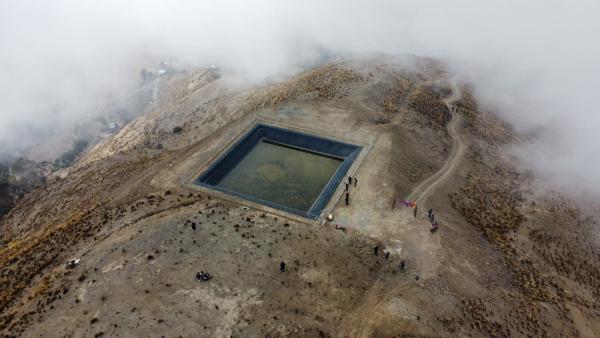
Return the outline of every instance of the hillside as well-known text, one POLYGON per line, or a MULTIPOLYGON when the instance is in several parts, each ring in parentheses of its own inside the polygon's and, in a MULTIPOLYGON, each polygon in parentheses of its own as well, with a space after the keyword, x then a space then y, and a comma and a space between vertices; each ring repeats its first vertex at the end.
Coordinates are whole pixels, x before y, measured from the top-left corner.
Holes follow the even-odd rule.
POLYGON ((9 336, 83 336, 326 337, 585 336, 600 336, 600 255, 596 221, 597 205, 544 189, 533 173, 523 170, 508 150, 523 138, 478 105, 467 84, 455 83, 443 65, 436 60, 406 56, 380 56, 329 63, 282 82, 253 86, 240 82, 234 73, 217 69, 201 69, 169 75, 149 112, 124 126, 119 132, 81 155, 64 178, 57 177, 24 196, 0 222, 0 333, 9 336), (285 125, 367 145, 369 150, 353 175, 359 179, 348 207, 341 197, 333 209, 334 222, 312 222, 255 208, 190 186, 188 180, 256 119, 285 125), (432 234, 426 211, 431 207, 441 228, 432 234), (419 205, 417 214, 394 200, 415 199, 419 205), (196 279, 198 272, 209 271, 214 277, 206 282, 196 279), (389 259, 374 255, 374 246, 390 254, 389 259), (279 272, 281 262, 286 262, 286 272, 279 272), (398 267, 405 260, 406 270, 398 267))

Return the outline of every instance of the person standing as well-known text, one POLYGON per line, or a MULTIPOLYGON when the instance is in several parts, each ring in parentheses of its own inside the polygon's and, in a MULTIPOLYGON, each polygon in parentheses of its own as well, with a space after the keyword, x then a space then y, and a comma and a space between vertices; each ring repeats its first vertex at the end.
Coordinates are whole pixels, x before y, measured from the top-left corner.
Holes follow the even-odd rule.
POLYGON ((354 187, 356 187, 357 183, 357 179, 358 178, 354 177, 354 187))
POLYGON ((349 192, 346 192, 345 197, 345 203, 347 207, 349 204, 349 192))
POLYGON ((415 202, 414 209, 414 215, 415 219, 417 217, 418 207, 416 203, 415 202))

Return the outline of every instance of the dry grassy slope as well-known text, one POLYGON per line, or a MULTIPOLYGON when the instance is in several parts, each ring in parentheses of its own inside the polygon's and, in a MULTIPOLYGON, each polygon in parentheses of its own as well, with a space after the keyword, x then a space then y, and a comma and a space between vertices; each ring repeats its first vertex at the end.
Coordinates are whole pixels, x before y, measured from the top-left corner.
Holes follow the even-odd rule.
MULTIPOLYGON (((359 125, 392 134, 389 171, 397 191, 405 194, 418 182, 434 172, 447 154, 448 136, 443 128, 447 114, 440 100, 448 91, 438 84, 445 74, 432 60, 420 60, 407 67, 368 61, 352 61, 322 66, 284 82, 259 88, 247 88, 231 84, 229 76, 208 69, 172 77, 151 113, 133 122, 106 144, 98 146, 73 168, 68 176, 26 196, 0 225, 0 332, 8 334, 52 332, 58 334, 150 335, 170 328, 205 330, 206 335, 225 332, 278 336, 334 335, 343 312, 349 311, 376 277, 399 281, 391 269, 379 267, 368 255, 373 240, 360 235, 318 230, 318 241, 314 241, 315 229, 296 224, 285 225, 283 220, 266 220, 259 214, 172 187, 154 188, 149 183, 162 168, 226 124, 259 109, 299 100, 305 103, 332 102, 350 108, 359 125), (205 327, 187 327, 188 319, 178 318, 176 313, 162 322, 134 299, 146 299, 149 304, 172 286, 153 284, 146 290, 122 279, 123 289, 104 278, 100 270, 106 257, 119 254, 127 262, 142 261, 150 248, 168 264, 181 264, 179 286, 184 288, 195 262, 202 258, 216 264, 212 271, 231 263, 239 267, 227 273, 230 288, 237 289, 236 279, 254 285, 266 305, 255 305, 233 317, 214 312, 232 323, 208 316, 193 319, 205 327), (320 267, 344 267, 327 271, 329 283, 308 285, 306 280, 277 280, 282 277, 268 268, 276 264, 272 252, 293 252, 289 259, 304 257, 290 267, 307 272, 313 263, 320 267), (74 290, 92 289, 95 280, 123 293, 116 299, 103 300, 100 294, 84 298, 74 290), (219 263, 224 252, 235 252, 239 246, 252 248, 242 262, 219 263), (191 222, 197 220, 199 211, 210 214, 195 238, 188 235, 191 222), (88 252, 84 265, 71 270, 63 266, 68 257, 88 252), (202 252, 202 256, 183 263, 178 252, 202 252), (115 229, 128 234, 129 246, 125 250, 115 229), (97 325, 89 322, 95 315, 94 308, 106 315, 97 325), (103 305, 119 308, 116 314, 104 311, 103 305), (61 321, 61 315, 76 321, 74 326, 61 321), (217 234, 225 231, 228 240, 220 242, 217 234), (137 323, 151 331, 129 326, 125 323, 137 323), (181 133, 173 133, 174 127, 182 127, 181 133), (276 289, 271 281, 282 283, 276 289)), ((400 327, 392 317, 374 329, 373 335, 422 335, 511 336, 538 335, 571 336, 592 330, 584 323, 597 320, 598 260, 597 246, 592 241, 593 220, 585 217, 558 197, 541 199, 525 189, 532 181, 507 158, 502 146, 515 138, 509 128, 478 109, 469 94, 459 105, 465 120, 465 133, 471 145, 467 160, 448 188, 449 196, 435 195, 443 204, 451 202, 457 211, 443 209, 455 223, 454 228, 442 231, 445 260, 466 258, 472 265, 442 264, 438 283, 429 282, 419 294, 423 305, 432 297, 449 300, 438 307, 427 307, 429 321, 400 327), (479 258, 490 259, 496 266, 485 265, 479 258), (485 240, 475 240, 480 232, 485 240)), ((153 271, 136 262, 123 278, 149 275, 153 271)), ((228 304, 254 299, 241 297, 221 299, 228 304)), ((194 295, 205 301, 218 299, 217 295, 194 295)))
POLYGON ((256 89, 236 84, 232 74, 227 74, 223 77, 216 69, 200 70, 173 76, 164 86, 164 91, 151 113, 138 119, 124 128, 106 144, 100 144, 85 157, 78 165, 83 165, 99 159, 143 145, 150 148, 172 150, 198 141, 230 122, 258 109, 279 104, 306 93, 315 93, 319 99, 332 99, 347 96, 350 85, 362 80, 362 75, 337 65, 330 65, 301 74, 295 78, 283 83, 256 89), (183 129, 175 136, 172 132, 177 126, 183 129))
POLYGON ((465 115, 465 131, 473 136, 473 145, 469 154, 470 170, 465 173, 461 187, 450 195, 454 207, 502 254, 504 262, 513 276, 512 287, 496 289, 494 295, 463 299, 463 314, 472 321, 476 330, 485 335, 508 336, 600 336, 600 327, 596 324, 600 318, 600 309, 598 289, 600 280, 600 252, 596 234, 598 230, 594 218, 585 215, 576 208, 577 202, 557 192, 552 193, 536 187, 532 174, 519 169, 512 159, 506 156, 504 147, 517 139, 508 126, 494 119, 491 113, 478 111, 474 99, 468 95, 459 105, 459 110, 465 115))
POLYGON ((57 178, 44 189, 26 196, 12 212, 0 223, 0 267, 0 327, 3 332, 10 332, 28 322, 28 318, 41 311, 60 295, 59 289, 63 289, 61 265, 78 248, 93 245, 103 231, 114 227, 116 210, 133 209, 136 202, 148 194, 148 179, 172 157, 211 134, 225 124, 260 108, 277 105, 302 96, 315 100, 343 100, 354 90, 362 90, 370 85, 368 73, 354 71, 343 64, 333 64, 309 71, 283 83, 257 89, 241 90, 236 86, 228 87, 227 81, 215 75, 212 70, 195 72, 173 79, 151 113, 134 121, 106 144, 99 145, 74 166, 66 178, 57 178), (172 133, 172 126, 180 126, 184 129, 179 133, 172 133), (56 284, 54 288, 47 285, 56 284))
POLYGON ((53 167, 52 163, 46 162, 38 163, 21 158, 9 166, 0 163, 0 218, 10 211, 24 195, 33 190, 43 186, 46 182, 46 178, 53 167))

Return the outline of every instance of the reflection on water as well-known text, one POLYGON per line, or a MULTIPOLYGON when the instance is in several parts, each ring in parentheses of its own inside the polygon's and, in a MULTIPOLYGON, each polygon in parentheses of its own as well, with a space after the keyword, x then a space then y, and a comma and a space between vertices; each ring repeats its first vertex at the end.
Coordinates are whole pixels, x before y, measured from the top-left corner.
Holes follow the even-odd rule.
POLYGON ((258 143, 238 165, 220 181, 217 185, 227 189, 283 205, 301 211, 308 211, 343 160, 328 157, 262 141, 258 143))

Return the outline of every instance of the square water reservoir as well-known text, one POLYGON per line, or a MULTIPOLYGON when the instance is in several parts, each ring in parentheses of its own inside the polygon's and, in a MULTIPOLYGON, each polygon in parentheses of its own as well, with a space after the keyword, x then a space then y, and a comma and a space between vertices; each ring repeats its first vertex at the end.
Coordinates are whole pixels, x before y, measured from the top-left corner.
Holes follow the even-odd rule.
POLYGON ((361 150, 361 146, 354 145, 314 135, 261 124, 258 124, 225 152, 223 156, 213 163, 195 182, 196 184, 271 207, 313 219, 318 218, 361 150))

